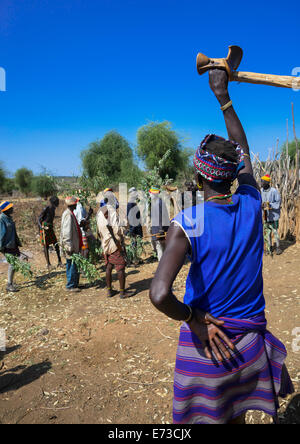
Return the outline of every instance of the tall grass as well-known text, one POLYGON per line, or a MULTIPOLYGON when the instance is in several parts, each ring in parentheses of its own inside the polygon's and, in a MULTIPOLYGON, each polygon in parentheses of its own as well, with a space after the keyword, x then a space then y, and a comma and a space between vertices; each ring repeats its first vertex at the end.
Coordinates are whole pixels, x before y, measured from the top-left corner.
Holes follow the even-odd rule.
POLYGON ((256 180, 260 183, 260 178, 265 174, 270 174, 272 182, 271 185, 276 188, 277 188, 281 196, 281 212, 279 224, 279 234, 281 239, 293 239, 300 243, 300 196, 297 190, 297 175, 295 166, 292 164, 290 156, 284 151, 278 152, 276 147, 265 162, 261 162, 258 155, 253 154, 253 169, 256 180))

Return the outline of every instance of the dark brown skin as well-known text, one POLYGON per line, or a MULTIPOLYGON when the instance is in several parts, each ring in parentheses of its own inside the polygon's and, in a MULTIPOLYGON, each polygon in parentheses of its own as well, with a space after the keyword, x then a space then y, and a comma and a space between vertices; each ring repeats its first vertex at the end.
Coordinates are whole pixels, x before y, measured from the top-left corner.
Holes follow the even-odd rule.
MULTIPOLYGON (((184 263, 185 257, 189 251, 190 245, 183 231, 179 226, 172 224, 168 232, 166 240, 166 249, 160 262, 150 289, 150 297, 151 301, 156 308, 171 318, 180 321, 187 319, 190 313, 188 307, 179 301, 172 292, 172 285, 184 263)), ((193 309, 193 317, 189 324, 190 329, 196 334, 202 343, 206 357, 212 359, 212 352, 219 361, 230 358, 230 353, 227 348, 228 347, 233 350, 234 346, 227 336, 220 329, 224 322, 215 318, 209 314, 197 309, 193 309)), ((229 139, 239 143, 243 149, 245 153, 249 155, 249 148, 246 136, 240 121, 232 106, 223 112, 229 139)), ((209 82, 210 86, 221 106, 229 102, 230 98, 228 91, 228 77, 226 71, 215 69, 209 71, 209 82)), ((230 184, 213 185, 209 182, 203 180, 197 175, 198 183, 203 185, 204 199, 206 200, 211 196, 218 194, 225 194, 230 192, 230 184)), ((245 168, 240 171, 238 178, 239 184, 248 184, 258 188, 254 178, 250 157, 245 157, 245 168)))
POLYGON ((72 204, 74 205, 69 205, 68 208, 71 212, 74 212, 76 208, 77 204, 72 204))
MULTIPOLYGON (((49 254, 49 246, 48 248, 45 244, 43 249, 48 269, 50 269, 51 266, 49 254)), ((55 245, 55 248, 58 260, 58 266, 62 266, 62 264, 59 247, 58 245, 55 245)), ((52 204, 50 201, 50 205, 56 209, 59 205, 59 200, 57 204, 52 204)), ((49 227, 42 227, 42 225, 39 226, 45 230, 49 229, 47 228, 49 227)))
POLYGON ((14 209, 12 206, 11 208, 4 212, 7 216, 11 217, 14 211, 14 209))
POLYGON ((261 185, 264 190, 268 190, 270 187, 270 183, 264 180, 261 180, 261 185))

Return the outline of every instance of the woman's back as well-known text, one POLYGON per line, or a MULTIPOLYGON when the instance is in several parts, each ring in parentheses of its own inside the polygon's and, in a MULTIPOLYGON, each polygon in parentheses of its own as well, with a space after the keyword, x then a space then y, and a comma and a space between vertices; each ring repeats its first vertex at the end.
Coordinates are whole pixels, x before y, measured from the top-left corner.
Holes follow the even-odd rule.
POLYGON ((265 307, 263 292, 262 263, 263 251, 263 235, 261 215, 261 199, 259 191, 252 186, 241 185, 233 196, 233 204, 223 205, 212 202, 205 202, 203 216, 195 220, 195 214, 201 214, 197 207, 189 208, 180 213, 174 220, 181 225, 190 241, 192 253, 192 263, 186 285, 185 303, 209 312, 216 317, 223 316, 234 318, 249 318, 262 312, 265 307))

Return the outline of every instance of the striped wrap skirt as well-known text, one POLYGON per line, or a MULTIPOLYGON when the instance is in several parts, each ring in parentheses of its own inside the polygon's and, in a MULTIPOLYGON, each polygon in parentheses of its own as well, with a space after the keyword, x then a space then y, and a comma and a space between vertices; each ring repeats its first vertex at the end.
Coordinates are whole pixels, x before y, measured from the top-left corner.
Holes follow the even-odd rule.
POLYGON ((225 322, 222 328, 235 346, 235 350, 231 352, 231 359, 222 362, 206 358, 202 345, 198 338, 185 323, 181 327, 176 359, 174 379, 173 419, 174 424, 225 424, 249 410, 259 410, 275 417, 279 406, 278 401, 279 396, 284 397, 294 391, 292 383, 284 363, 287 354, 284 345, 266 329, 267 324, 264 313, 250 319, 233 319, 222 317, 218 318, 225 322))

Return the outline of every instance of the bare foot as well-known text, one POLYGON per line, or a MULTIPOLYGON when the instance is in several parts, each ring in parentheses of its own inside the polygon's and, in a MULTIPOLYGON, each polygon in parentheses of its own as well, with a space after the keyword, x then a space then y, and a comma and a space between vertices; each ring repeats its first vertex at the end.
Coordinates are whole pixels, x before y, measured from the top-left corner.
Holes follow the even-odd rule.
POLYGON ((136 291, 132 290, 124 290, 126 291, 121 291, 120 294, 120 298, 122 299, 129 298, 135 295, 136 293, 136 291))

